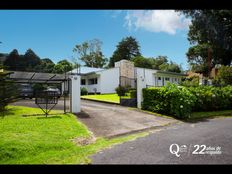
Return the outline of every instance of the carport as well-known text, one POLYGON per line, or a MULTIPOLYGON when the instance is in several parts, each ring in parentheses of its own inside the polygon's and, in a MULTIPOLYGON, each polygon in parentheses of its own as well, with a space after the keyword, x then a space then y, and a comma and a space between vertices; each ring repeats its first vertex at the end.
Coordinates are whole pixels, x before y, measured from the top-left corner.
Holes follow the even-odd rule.
MULTIPOLYGON (((65 74, 42 73, 38 72, 30 72, 14 71, 13 73, 9 75, 9 78, 17 83, 38 84, 50 84, 48 85, 56 84, 60 84, 62 89, 61 92, 63 94, 70 94, 70 112, 75 113, 79 113, 80 111, 80 76, 77 74, 75 74, 67 76, 65 72, 65 74)), ((63 109, 65 114, 67 112, 66 107, 67 102, 66 98, 67 96, 66 95, 62 95, 64 98, 64 105, 63 109)))

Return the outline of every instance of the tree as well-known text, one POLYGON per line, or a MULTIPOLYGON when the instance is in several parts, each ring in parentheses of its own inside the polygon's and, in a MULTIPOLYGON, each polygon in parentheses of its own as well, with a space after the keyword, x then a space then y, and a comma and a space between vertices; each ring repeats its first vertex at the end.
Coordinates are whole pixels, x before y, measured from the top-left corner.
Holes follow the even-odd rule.
POLYGON ((114 63, 123 59, 130 60, 133 58, 137 56, 141 56, 140 49, 140 47, 136 39, 130 36, 130 37, 123 38, 122 41, 119 42, 116 49, 113 54, 111 58, 110 59, 108 67, 114 67, 114 63))
POLYGON ((214 82, 217 82, 215 83, 223 86, 228 85, 232 85, 232 67, 228 66, 221 66, 218 71, 218 73, 214 82))
POLYGON ((157 58, 151 59, 153 60, 152 64, 152 68, 155 69, 159 70, 164 69, 167 67, 168 63, 168 57, 166 56, 158 56, 157 58))
POLYGON ((35 66, 41 63, 41 61, 39 57, 39 56, 36 55, 32 49, 28 49, 24 55, 23 57, 24 59, 24 66, 26 71, 33 71, 35 66))
POLYGON ((73 68, 73 67, 72 63, 68 62, 65 58, 64 60, 59 61, 54 67, 53 73, 56 73, 61 74, 72 70, 73 68))
POLYGON ((191 61, 195 59, 197 62, 198 54, 201 58, 203 63, 199 63, 199 65, 205 64, 208 60, 208 54, 206 54, 206 50, 210 52, 211 56, 212 64, 211 68, 217 64, 227 65, 231 65, 232 57, 232 12, 231 10, 183 10, 179 11, 188 17, 191 17, 192 24, 190 26, 188 35, 188 39, 193 46, 193 48, 190 48, 187 54, 189 60, 191 61))
POLYGON ((5 62, 4 60, 4 67, 5 65, 6 69, 11 70, 18 70, 20 69, 19 64, 20 66, 20 57, 18 52, 17 49, 13 49, 6 58, 5 62))
MULTIPOLYGON (((101 43, 101 41, 97 39, 92 39, 94 40, 87 41, 81 44, 75 46, 73 50, 73 52, 77 53, 77 58, 85 63, 85 66, 98 68, 102 68, 106 63, 107 62, 107 58, 105 58, 101 50, 102 41, 101 43)), ((78 64, 76 60, 74 61, 76 65, 78 64)))
POLYGON ((146 68, 150 68, 151 70, 152 66, 152 62, 151 59, 143 57, 144 56, 139 56, 135 57, 131 60, 134 62, 134 66, 137 67, 146 68))
POLYGON ((48 73, 52 73, 55 65, 52 60, 51 60, 48 58, 43 58, 45 59, 41 59, 40 64, 38 65, 34 68, 36 71, 48 73))

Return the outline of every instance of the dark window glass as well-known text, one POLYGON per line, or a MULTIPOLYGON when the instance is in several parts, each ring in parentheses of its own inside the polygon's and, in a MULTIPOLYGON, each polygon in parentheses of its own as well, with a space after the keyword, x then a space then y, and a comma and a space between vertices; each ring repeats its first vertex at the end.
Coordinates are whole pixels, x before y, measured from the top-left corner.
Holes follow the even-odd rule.
POLYGON ((86 85, 86 80, 85 79, 81 79, 81 85, 86 85))
POLYGON ((171 79, 166 77, 165 80, 168 81, 171 79))
POLYGON ((158 80, 161 80, 161 77, 158 77, 158 80))
POLYGON ((93 79, 89 79, 88 82, 89 85, 97 84, 97 78, 91 78, 93 79))

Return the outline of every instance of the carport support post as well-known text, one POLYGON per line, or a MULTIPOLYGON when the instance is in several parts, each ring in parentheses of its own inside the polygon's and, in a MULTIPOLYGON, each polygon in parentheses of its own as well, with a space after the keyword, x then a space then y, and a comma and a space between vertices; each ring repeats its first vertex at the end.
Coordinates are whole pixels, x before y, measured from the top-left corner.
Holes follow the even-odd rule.
POLYGON ((143 97, 142 90, 144 88, 146 88, 146 84, 144 76, 138 72, 137 75, 137 106, 140 110, 141 108, 141 102, 143 101, 143 97))
POLYGON ((71 112, 74 113, 79 113, 80 111, 80 76, 76 75, 73 75, 71 78, 71 102, 70 100, 71 104, 71 112))

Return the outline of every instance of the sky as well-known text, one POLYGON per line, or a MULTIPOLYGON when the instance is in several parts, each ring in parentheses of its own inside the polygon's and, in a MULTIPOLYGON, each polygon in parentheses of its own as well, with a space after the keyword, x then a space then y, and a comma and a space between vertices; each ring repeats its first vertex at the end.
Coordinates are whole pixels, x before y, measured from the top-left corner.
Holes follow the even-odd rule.
POLYGON ((141 53, 145 57, 156 57, 160 55, 167 56, 170 60, 180 64, 185 69, 188 67, 186 53, 190 45, 187 36, 191 19, 187 19, 173 10, 0 10, 0 43, 0 52, 4 53, 8 53, 15 49, 19 50, 19 54, 23 54, 30 48, 41 58, 49 58, 56 63, 60 60, 65 59, 72 61, 75 55, 72 50, 76 44, 80 44, 87 40, 98 39, 102 41, 102 51, 106 58, 110 58, 116 48, 116 45, 124 38, 128 36, 135 37, 139 44, 141 53))

